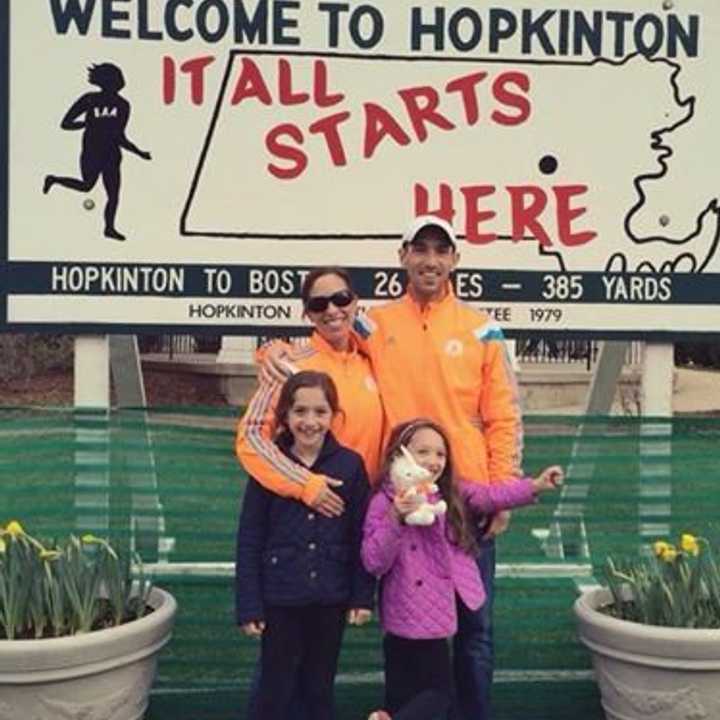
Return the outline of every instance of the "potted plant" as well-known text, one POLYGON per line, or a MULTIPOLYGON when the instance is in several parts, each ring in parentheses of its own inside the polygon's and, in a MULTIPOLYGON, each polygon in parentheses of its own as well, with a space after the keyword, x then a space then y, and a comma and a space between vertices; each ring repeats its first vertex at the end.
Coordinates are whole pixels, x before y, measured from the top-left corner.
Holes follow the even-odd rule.
POLYGON ((169 641, 177 606, 172 595, 151 586, 139 567, 133 581, 130 560, 122 560, 106 540, 91 535, 71 536, 63 543, 45 544, 27 534, 18 522, 14 521, 0 528, 0 718, 28 718, 34 720, 54 720, 101 717, 108 720, 140 720, 146 711, 159 651, 169 641))
POLYGON ((580 639, 591 651, 603 706, 607 720, 713 720, 720 717, 720 576, 710 545, 703 539, 685 533, 676 546, 663 541, 655 542, 653 555, 625 560, 608 559, 605 568, 607 587, 585 593, 576 600, 574 610, 579 626, 580 639))

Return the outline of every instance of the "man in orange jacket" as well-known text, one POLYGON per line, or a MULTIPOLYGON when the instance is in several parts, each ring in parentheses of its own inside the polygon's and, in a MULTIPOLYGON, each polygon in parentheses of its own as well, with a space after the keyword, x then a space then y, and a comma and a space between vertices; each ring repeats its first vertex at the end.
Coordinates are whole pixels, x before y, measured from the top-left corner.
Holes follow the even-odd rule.
MULTIPOLYGON (((500 482, 521 474, 522 422, 516 381, 500 330, 486 314, 456 299, 449 279, 459 260, 455 235, 450 224, 433 216, 418 217, 405 234, 398 257, 407 274, 407 292, 399 300, 375 307, 355 325, 370 356, 390 430, 399 423, 423 416, 439 423, 449 434, 456 472, 463 479, 484 483, 500 482)), ((506 529, 510 513, 496 515, 487 527, 478 528, 479 555, 478 564, 488 599, 478 611, 470 611, 459 601, 459 629, 454 641, 454 659, 459 717, 465 720, 488 720, 490 716, 490 693, 494 663, 492 612, 495 565, 495 536, 506 529)))
POLYGON ((416 219, 405 234, 400 251, 400 261, 407 274, 407 292, 399 299, 371 309, 367 315, 356 318, 355 329, 363 341, 362 348, 369 354, 386 415, 386 435, 398 424, 420 417, 428 417, 444 427, 451 438, 455 466, 459 476, 482 483, 499 482, 519 474, 522 445, 522 428, 516 381, 500 329, 486 314, 457 299, 449 280, 460 259, 452 226, 435 216, 423 216, 416 219))

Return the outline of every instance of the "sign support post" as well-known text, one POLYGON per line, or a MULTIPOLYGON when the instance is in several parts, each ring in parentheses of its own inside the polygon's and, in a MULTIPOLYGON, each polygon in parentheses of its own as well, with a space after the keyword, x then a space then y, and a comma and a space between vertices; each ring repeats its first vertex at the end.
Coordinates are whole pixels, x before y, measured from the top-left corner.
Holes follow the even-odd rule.
POLYGON ((643 420, 640 429, 640 473, 639 534, 642 542, 648 544, 643 549, 649 552, 649 544, 660 538, 668 538, 671 528, 672 466, 671 462, 672 442, 672 403, 674 356, 673 344, 645 342, 644 347, 641 386, 641 405, 643 417, 648 417, 648 421, 643 420))
POLYGON ((130 525, 131 549, 139 553, 144 562, 167 562, 167 555, 174 547, 174 539, 165 537, 165 524, 164 511, 159 495, 152 436, 147 409, 147 402, 136 335, 115 335, 110 338, 110 364, 118 408, 124 411, 129 426, 126 431, 126 423, 120 423, 119 433, 130 432, 135 441, 126 445, 131 449, 123 452, 132 453, 131 461, 127 465, 126 475, 130 490, 130 525))
MULTIPOLYGON (((589 561, 590 553, 584 519, 584 507, 590 488, 590 484, 595 468, 593 454, 596 450, 584 442, 584 435, 588 430, 587 423, 581 422, 578 427, 568 468, 569 483, 562 489, 561 496, 555 511, 549 534, 545 542, 545 551, 551 557, 565 559, 575 556, 589 561)), ((626 342, 609 341, 602 343, 586 400, 585 417, 609 415, 616 389, 630 344, 626 342)), ((598 433, 598 428, 594 423, 590 428, 590 434, 598 433)))
POLYGON ((76 528, 80 534, 89 532, 102 537, 107 536, 110 527, 109 506, 110 480, 110 461, 108 425, 110 404, 109 344, 107 335, 95 336, 79 336, 75 338, 74 359, 74 420, 76 445, 75 456, 75 502, 76 528))

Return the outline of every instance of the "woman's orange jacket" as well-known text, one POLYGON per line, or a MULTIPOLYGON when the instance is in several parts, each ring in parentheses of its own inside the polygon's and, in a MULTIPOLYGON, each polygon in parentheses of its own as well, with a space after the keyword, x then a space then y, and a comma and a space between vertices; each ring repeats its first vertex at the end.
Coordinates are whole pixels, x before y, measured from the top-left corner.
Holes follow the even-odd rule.
MULTIPOLYGON (((345 353, 334 350, 318 333, 314 333, 306 346, 289 346, 289 362, 300 370, 313 370, 325 372, 332 378, 337 387, 341 412, 335 417, 331 429, 339 443, 358 452, 364 460, 368 475, 372 480, 377 472, 383 435, 383 412, 377 387, 367 357, 359 352, 355 339, 351 337, 351 349, 345 353)), ((263 382, 253 397, 244 416, 239 425, 236 440, 236 455, 247 472, 265 487, 278 495, 295 498, 311 505, 326 485, 323 476, 312 473, 305 467, 293 462, 279 450, 273 441, 275 430, 274 412, 282 382, 263 382)))

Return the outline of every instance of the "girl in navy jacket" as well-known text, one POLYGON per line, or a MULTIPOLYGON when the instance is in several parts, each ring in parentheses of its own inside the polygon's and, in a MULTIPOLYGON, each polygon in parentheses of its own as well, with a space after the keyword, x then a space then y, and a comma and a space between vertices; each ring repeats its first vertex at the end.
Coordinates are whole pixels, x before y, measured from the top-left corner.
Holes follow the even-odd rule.
POLYGON ((236 568, 236 620, 246 635, 261 637, 261 671, 258 720, 286 720, 297 688, 306 703, 308 717, 317 720, 334 719, 333 687, 342 636, 346 621, 360 625, 370 620, 375 581, 364 569, 359 557, 363 518, 369 489, 367 476, 361 456, 337 442, 328 428, 339 409, 337 391, 332 379, 323 372, 305 371, 293 375, 281 389, 276 411, 278 452, 318 473, 344 481, 336 490, 345 501, 345 512, 339 517, 327 518, 297 501, 270 493, 251 477, 245 491, 237 537, 236 568))

